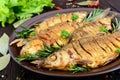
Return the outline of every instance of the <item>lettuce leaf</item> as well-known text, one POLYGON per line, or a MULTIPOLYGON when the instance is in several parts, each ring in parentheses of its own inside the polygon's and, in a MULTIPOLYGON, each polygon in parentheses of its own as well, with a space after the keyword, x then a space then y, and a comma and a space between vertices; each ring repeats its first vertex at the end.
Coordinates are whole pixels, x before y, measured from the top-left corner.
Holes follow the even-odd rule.
POLYGON ((30 18, 34 15, 36 14, 40 14, 44 9, 44 7, 48 7, 53 8, 55 6, 52 2, 52 0, 0 0, 0 5, 1 3, 0 8, 0 21, 2 25, 2 27, 5 27, 5 23, 9 23, 9 24, 13 23, 16 19, 20 20, 24 20, 25 19, 30 18))

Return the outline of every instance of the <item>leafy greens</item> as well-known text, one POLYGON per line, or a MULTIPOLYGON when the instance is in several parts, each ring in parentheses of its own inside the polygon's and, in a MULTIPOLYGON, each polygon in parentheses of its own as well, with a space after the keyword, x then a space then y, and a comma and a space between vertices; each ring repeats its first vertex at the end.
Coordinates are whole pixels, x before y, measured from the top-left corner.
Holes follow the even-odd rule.
POLYGON ((0 0, 0 20, 2 27, 5 27, 5 23, 7 23, 11 24, 12 23, 17 19, 21 21, 23 21, 23 20, 31 17, 35 14, 38 14, 44 10, 43 8, 45 7, 49 7, 53 8, 54 7, 54 3, 53 5, 52 0, 0 0))

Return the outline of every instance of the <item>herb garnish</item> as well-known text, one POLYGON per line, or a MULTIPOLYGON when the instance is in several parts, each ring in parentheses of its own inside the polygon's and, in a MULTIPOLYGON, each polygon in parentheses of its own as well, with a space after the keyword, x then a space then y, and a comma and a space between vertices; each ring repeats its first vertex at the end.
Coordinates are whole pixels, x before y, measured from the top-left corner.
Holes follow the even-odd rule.
POLYGON ((112 24, 112 33, 113 33, 117 30, 119 29, 120 25, 120 20, 119 22, 117 18, 115 18, 115 24, 112 24))
POLYGON ((72 17, 72 21, 76 21, 79 17, 78 14, 73 14, 72 17))
POLYGON ((20 38, 28 38, 30 34, 34 29, 33 28, 29 28, 25 27, 22 26, 22 28, 23 30, 19 32, 16 31, 17 37, 20 38))
POLYGON ((119 53, 120 53, 120 48, 119 48, 114 52, 119 53))
POLYGON ((84 19, 84 22, 89 22, 93 20, 99 15, 104 12, 102 11, 104 10, 98 9, 97 10, 93 10, 95 11, 89 13, 88 17, 84 19))
POLYGON ((32 36, 36 36, 37 34, 38 33, 34 31, 29 34, 32 36))
POLYGON ((18 62, 19 61, 20 62, 24 60, 34 60, 39 58, 39 56, 35 54, 28 53, 24 56, 26 57, 22 57, 20 56, 16 58, 18 62))
MULTIPOLYGON (((52 46, 50 47, 45 44, 44 45, 44 49, 43 50, 39 50, 37 53, 37 55, 41 58, 46 58, 48 56, 61 48, 62 47, 58 45, 59 47, 52 46)), ((57 42, 57 44, 58 44, 58 43, 57 42)))
POLYGON ((45 44, 44 45, 44 49, 40 50, 35 54, 28 53, 23 57, 20 56, 16 58, 18 62, 19 61, 20 62, 26 60, 35 60, 40 58, 44 59, 42 58, 45 58, 56 51, 62 47, 63 46, 59 44, 59 46, 57 42, 56 42, 58 46, 59 47, 52 46, 50 47, 45 44))
POLYGON ((109 33, 109 29, 108 31, 105 27, 100 27, 99 31, 101 32, 108 33, 109 33))
POLYGON ((61 33, 61 37, 63 38, 67 38, 71 35, 70 34, 68 31, 64 30, 62 30, 61 33))
POLYGON ((80 67, 76 65, 72 66, 74 67, 68 68, 68 70, 74 72, 72 73, 76 73, 80 71, 89 71, 90 69, 88 66, 84 67, 80 67))
POLYGON ((54 15, 59 16, 62 15, 58 13, 54 15))

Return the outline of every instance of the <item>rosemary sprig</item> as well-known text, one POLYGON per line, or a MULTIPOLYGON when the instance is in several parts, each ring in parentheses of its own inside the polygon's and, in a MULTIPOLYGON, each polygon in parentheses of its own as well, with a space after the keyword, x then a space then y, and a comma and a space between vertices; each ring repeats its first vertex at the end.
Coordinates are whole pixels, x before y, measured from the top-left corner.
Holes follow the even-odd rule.
POLYGON ((41 58, 43 58, 41 59, 45 58, 56 51, 62 47, 63 46, 59 44, 59 46, 57 42, 58 47, 52 46, 51 47, 47 46, 44 42, 44 49, 40 50, 35 54, 28 53, 23 57, 20 56, 16 58, 18 60, 16 61, 22 62, 20 61, 29 60, 27 61, 31 60, 35 60, 41 58))
POLYGON ((112 23, 112 33, 113 33, 119 29, 120 25, 120 21, 117 20, 119 19, 115 18, 115 23, 112 23))
POLYGON ((72 73, 76 73, 82 71, 89 71, 90 69, 88 66, 84 67, 80 67, 76 65, 72 66, 74 67, 68 68, 68 70, 74 72, 72 73))
POLYGON ((23 30, 19 32, 15 31, 17 35, 18 38, 28 38, 30 34, 34 29, 35 28, 28 28, 23 26, 21 27, 23 30))
MULTIPOLYGON (((44 49, 43 50, 39 50, 37 53, 37 55, 41 58, 46 58, 48 56, 61 48, 62 47, 58 45, 59 47, 52 46, 50 47, 45 44, 44 45, 44 49)), ((57 44, 58 44, 58 43, 57 42, 57 44)))
POLYGON ((89 22, 93 20, 99 15, 104 12, 102 11, 104 10, 98 9, 96 10, 95 10, 89 13, 88 17, 84 19, 84 22, 89 22))
POLYGON ((20 62, 24 60, 34 60, 39 58, 39 56, 35 54, 27 53, 24 57, 20 56, 15 59, 20 62))

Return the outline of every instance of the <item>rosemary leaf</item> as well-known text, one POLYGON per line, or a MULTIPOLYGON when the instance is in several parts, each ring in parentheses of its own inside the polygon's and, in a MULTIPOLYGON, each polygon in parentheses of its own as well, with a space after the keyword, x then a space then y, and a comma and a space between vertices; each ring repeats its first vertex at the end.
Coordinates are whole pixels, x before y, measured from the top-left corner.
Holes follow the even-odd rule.
POLYGON ((17 35, 18 38, 28 38, 30 34, 34 29, 33 28, 29 28, 25 27, 22 26, 22 28, 23 30, 19 32, 15 31, 17 35))
POLYGON ((39 58, 39 56, 35 54, 28 53, 23 57, 20 56, 15 59, 20 62, 24 60, 35 60, 39 58))
POLYGON ((72 73, 76 73, 82 71, 87 71, 91 69, 87 66, 85 67, 80 67, 76 65, 72 66, 74 67, 68 68, 68 70, 74 72, 72 73))
POLYGON ((112 24, 112 33, 113 33, 119 29, 120 25, 120 20, 119 22, 117 18, 115 18, 115 23, 112 24))
POLYGON ((98 16, 102 13, 103 13, 103 10, 99 9, 95 10, 94 11, 89 13, 88 17, 84 19, 84 22, 88 22, 92 21, 98 16))

